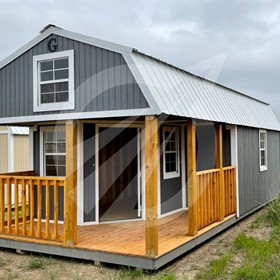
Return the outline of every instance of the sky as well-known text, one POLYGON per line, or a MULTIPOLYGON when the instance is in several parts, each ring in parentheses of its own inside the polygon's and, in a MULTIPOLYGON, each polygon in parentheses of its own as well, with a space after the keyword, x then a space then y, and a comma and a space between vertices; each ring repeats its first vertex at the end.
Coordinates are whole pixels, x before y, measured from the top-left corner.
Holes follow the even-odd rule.
POLYGON ((51 23, 64 29, 132 47, 179 67, 222 84, 246 94, 270 103, 275 114, 280 121, 280 0, 237 0, 233 1, 225 0, 152 0, 148 1, 140 0, 82 0, 78 1, 66 0, 0 0, 0 61, 37 36, 43 27, 51 23))

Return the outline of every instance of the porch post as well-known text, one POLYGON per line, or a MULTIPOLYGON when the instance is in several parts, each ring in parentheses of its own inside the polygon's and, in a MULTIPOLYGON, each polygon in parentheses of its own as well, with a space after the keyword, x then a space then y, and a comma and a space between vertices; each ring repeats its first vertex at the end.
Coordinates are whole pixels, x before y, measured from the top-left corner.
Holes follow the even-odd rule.
POLYGON ((77 181, 77 121, 71 120, 66 122, 66 185, 64 189, 64 243, 71 246, 77 244, 77 181))
POLYGON ((225 188, 224 181, 223 162, 223 152, 222 125, 220 124, 215 124, 215 130, 216 138, 215 136, 216 142, 215 140, 216 146, 215 148, 216 152, 216 168, 221 170, 220 171, 219 191, 218 195, 219 199, 218 198, 219 204, 218 221, 222 221, 224 219, 225 213, 225 188))
POLYGON ((196 236, 198 229, 198 192, 197 188, 196 165, 196 126, 194 120, 189 120, 187 123, 187 175, 188 197, 188 234, 191 236, 196 236))
POLYGON ((145 234, 146 244, 146 255, 150 257, 154 257, 158 255, 158 196, 157 192, 158 182, 158 120, 157 116, 147 116, 145 119, 145 199, 146 203, 145 207, 146 215, 145 234))

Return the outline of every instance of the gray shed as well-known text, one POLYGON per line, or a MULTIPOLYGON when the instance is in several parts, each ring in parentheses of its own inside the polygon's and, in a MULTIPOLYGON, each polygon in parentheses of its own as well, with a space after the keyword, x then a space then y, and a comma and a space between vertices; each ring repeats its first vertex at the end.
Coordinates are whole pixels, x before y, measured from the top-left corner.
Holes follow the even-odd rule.
POLYGON ((50 24, 34 39, 0 63, 0 125, 13 126, 28 126, 30 133, 30 147, 29 170, 0 176, 0 204, 5 196, 9 204, 14 200, 14 207, 7 206, 8 215, 4 215, 4 207, 0 207, 0 246, 51 254, 151 269, 157 269, 260 208, 279 194, 280 178, 280 125, 268 104, 222 85, 197 76, 131 48, 64 30, 50 24), (12 219, 13 210, 16 218, 12 219))

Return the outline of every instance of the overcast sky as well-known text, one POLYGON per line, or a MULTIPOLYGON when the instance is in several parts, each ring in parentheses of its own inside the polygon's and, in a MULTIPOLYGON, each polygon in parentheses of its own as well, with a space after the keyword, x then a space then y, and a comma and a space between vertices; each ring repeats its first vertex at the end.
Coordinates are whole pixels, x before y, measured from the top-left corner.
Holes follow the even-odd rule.
POLYGON ((68 30, 129 46, 195 73, 207 77, 232 88, 270 103, 273 110, 280 121, 280 0, 238 0, 232 1, 220 0, 216 1, 206 0, 152 0, 148 1, 138 0, 105 0, 101 1, 87 0, 74 1, 68 0, 0 0, 0 61, 10 54, 35 37, 44 26, 51 23, 68 30))

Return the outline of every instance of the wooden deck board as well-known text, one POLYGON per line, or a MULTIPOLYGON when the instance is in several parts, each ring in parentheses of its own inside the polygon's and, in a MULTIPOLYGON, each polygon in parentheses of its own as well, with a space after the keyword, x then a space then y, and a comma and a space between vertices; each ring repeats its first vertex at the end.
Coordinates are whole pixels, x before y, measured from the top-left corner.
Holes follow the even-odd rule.
MULTIPOLYGON (((78 241, 74 248, 78 248, 86 250, 98 251, 102 251, 110 253, 121 254, 129 256, 145 256, 145 221, 128 221, 126 222, 119 222, 108 224, 104 224, 85 226, 78 226, 78 241)), ((160 219, 159 220, 159 256, 169 252, 213 228, 222 223, 216 222, 203 229, 198 231, 198 235, 195 237, 188 236, 188 216, 186 211, 182 211, 160 219)), ((5 234, 0 234, 0 238, 5 238, 14 240, 59 246, 65 246, 62 242, 58 242, 50 240, 44 240, 34 237, 28 237, 5 234)), ((230 215, 223 220, 226 221, 235 215, 230 215)), ((62 225, 59 225, 59 232, 62 232, 62 225)), ((50 230, 52 233, 53 226, 50 222, 50 230)), ((28 223, 27 225, 27 231, 29 230, 28 223)), ((42 226, 44 230, 44 225, 42 222, 42 226)))

